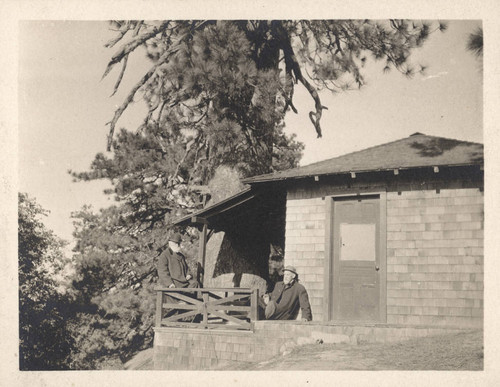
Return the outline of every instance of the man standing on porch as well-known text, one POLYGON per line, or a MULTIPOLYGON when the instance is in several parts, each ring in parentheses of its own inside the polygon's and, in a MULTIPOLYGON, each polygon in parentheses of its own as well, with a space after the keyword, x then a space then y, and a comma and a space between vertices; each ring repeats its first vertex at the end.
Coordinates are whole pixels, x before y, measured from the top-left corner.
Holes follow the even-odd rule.
POLYGON ((284 275, 283 282, 277 282, 265 310, 266 319, 273 320, 296 320, 300 308, 302 312, 302 321, 312 321, 312 316, 311 309, 306 289, 298 281, 298 277, 297 270, 292 266, 287 266, 284 270, 284 275))
POLYGON ((172 233, 168 240, 168 247, 159 255, 157 269, 160 285, 171 288, 198 288, 199 286, 198 282, 193 277, 187 264, 185 256, 181 252, 180 244, 182 240, 180 233, 172 233))

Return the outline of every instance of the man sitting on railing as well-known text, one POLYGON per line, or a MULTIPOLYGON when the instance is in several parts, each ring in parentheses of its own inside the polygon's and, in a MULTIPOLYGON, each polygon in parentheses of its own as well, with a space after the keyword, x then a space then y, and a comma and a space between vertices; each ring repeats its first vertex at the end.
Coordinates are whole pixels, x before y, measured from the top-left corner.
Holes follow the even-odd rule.
POLYGON ((198 282, 193 277, 187 264, 185 256, 181 252, 180 244, 182 240, 180 233, 173 233, 168 240, 168 247, 159 255, 157 269, 160 285, 171 288, 198 288, 199 286, 198 282))
POLYGON ((303 285, 299 284, 297 270, 292 266, 287 266, 284 270, 284 275, 283 282, 277 282, 265 309, 265 318, 271 320, 296 320, 300 308, 302 311, 302 321, 312 321, 312 314, 307 292, 303 285))

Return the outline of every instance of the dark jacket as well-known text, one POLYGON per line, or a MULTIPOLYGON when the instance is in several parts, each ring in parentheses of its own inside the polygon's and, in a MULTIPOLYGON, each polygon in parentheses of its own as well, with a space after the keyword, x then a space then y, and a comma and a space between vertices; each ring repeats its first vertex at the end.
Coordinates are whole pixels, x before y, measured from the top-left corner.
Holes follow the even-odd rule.
POLYGON ((174 283, 175 287, 180 288, 188 287, 190 283, 186 278, 187 274, 191 274, 184 255, 180 253, 173 252, 170 248, 166 248, 159 256, 157 270, 159 279, 159 283, 163 286, 167 287, 174 283))
POLYGON ((299 310, 300 308, 302 311, 302 318, 308 321, 312 321, 312 314, 306 289, 301 284, 295 281, 290 285, 285 286, 283 282, 276 283, 275 287, 270 297, 270 300, 276 302, 276 310, 269 319, 276 320, 293 320, 297 318, 299 310))

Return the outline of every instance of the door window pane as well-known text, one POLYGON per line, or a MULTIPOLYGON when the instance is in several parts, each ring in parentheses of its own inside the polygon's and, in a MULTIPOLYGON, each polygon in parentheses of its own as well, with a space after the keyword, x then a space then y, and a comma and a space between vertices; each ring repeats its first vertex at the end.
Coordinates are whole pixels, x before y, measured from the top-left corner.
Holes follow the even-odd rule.
POLYGON ((376 229, 376 224, 356 224, 340 223, 341 250, 340 259, 344 261, 350 260, 351 261, 375 261, 376 257, 375 243, 376 229))

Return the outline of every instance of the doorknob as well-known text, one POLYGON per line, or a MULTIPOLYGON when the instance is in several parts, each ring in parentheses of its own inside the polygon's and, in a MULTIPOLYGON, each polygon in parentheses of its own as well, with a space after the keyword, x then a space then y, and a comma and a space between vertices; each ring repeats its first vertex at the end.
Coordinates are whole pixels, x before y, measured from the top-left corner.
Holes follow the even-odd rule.
POLYGON ((375 266, 375 270, 378 271, 380 270, 380 267, 379 266, 375 266))

